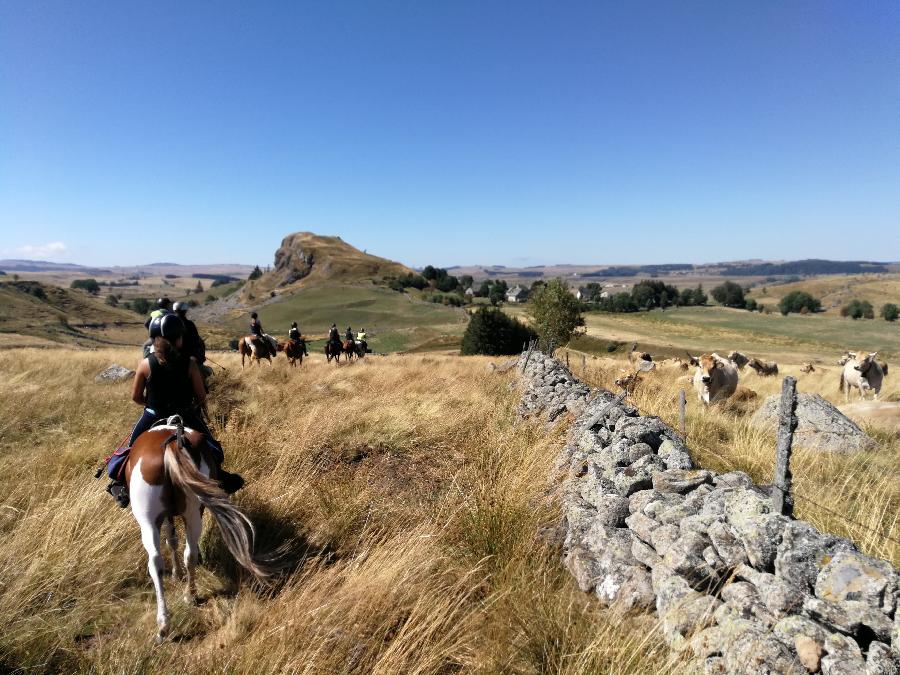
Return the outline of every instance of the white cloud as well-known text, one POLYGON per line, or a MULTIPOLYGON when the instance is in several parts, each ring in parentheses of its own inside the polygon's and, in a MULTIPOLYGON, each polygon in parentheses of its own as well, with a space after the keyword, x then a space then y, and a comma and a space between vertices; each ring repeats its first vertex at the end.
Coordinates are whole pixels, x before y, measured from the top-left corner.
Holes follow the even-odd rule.
POLYGON ((16 254, 27 258, 48 259, 65 257, 69 251, 67 245, 61 241, 55 241, 44 244, 32 245, 30 244, 21 246, 14 249, 16 254))

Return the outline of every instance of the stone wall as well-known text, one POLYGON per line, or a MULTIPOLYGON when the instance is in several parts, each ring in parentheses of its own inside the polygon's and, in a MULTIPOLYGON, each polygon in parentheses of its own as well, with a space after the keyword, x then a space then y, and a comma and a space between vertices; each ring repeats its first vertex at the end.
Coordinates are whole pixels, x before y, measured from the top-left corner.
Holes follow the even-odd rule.
POLYGON ((558 457, 564 533, 563 560, 581 589, 612 610, 657 612, 663 636, 673 650, 684 653, 692 673, 897 673, 900 660, 900 576, 890 563, 864 555, 847 539, 818 532, 811 524, 773 513, 768 492, 740 471, 721 474, 693 467, 688 450, 675 431, 656 417, 643 416, 609 392, 589 389, 554 359, 535 352, 519 373, 525 385, 519 413, 557 424, 572 412, 569 441, 558 457))

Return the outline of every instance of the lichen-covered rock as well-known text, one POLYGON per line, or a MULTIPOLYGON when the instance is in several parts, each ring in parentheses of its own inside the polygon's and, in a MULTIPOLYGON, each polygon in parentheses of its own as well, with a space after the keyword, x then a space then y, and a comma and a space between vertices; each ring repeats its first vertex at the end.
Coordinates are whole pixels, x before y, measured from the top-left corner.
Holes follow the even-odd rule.
POLYGON ((575 579, 578 586, 583 592, 591 592, 595 588, 597 581, 601 574, 601 570, 597 561, 596 555, 580 547, 573 547, 568 553, 566 557, 566 567, 575 579))
POLYGON ((727 566, 734 567, 746 563, 748 560, 746 550, 731 527, 722 521, 715 521, 709 527, 707 533, 716 551, 719 556, 727 566))
POLYGON ((604 558, 618 561, 628 564, 634 564, 634 559, 631 553, 632 534, 628 529, 608 527, 595 520, 585 534, 583 541, 583 546, 600 557, 601 562, 604 558))
POLYGON ((704 501, 705 507, 714 499, 717 492, 721 492, 723 501, 723 510, 728 523, 735 526, 739 526, 747 520, 771 513, 772 507, 770 496, 758 488, 752 487, 745 488, 726 488, 709 494, 704 501))
POLYGON ((704 515, 698 514, 685 517, 678 523, 679 527, 683 533, 691 532, 705 536, 708 536, 709 529, 713 524, 722 522, 720 516, 704 515))
POLYGON ((806 599, 803 605, 803 613, 812 618, 839 631, 855 637, 871 634, 877 639, 885 642, 891 638, 892 622, 886 615, 863 602, 855 601, 847 601, 836 603, 812 597, 806 599))
POLYGON ((135 376, 135 371, 122 366, 114 363, 99 373, 95 378, 96 381, 112 383, 126 381, 135 376))
MULTIPOLYGON (((812 449, 845 453, 856 452, 874 447, 875 443, 860 427, 818 394, 798 393, 796 412, 798 423, 794 436, 794 444, 812 449)), ((777 424, 779 393, 768 397, 750 420, 751 425, 764 429, 774 429, 777 424)))
POLYGON ((763 629, 755 628, 740 633, 726 645, 724 653, 726 668, 729 673, 740 673, 749 675, 778 673, 798 675, 805 675, 806 671, 792 651, 771 633, 763 629))
POLYGON ((656 597, 653 591, 650 573, 638 566, 620 566, 604 573, 596 586, 595 591, 602 604, 623 612, 651 610, 655 604, 656 597))
POLYGON ((840 551, 822 569, 818 574, 815 585, 815 593, 817 597, 834 602, 849 600, 861 601, 889 615, 894 613, 898 588, 898 574, 890 563, 872 558, 861 553, 852 551, 840 551))
POLYGON ((662 498, 662 494, 652 489, 634 492, 629 498, 629 509, 631 513, 644 513, 644 508, 650 503, 658 500, 662 498))
POLYGON ((596 508, 595 520, 599 523, 605 526, 619 528, 625 526, 625 519, 629 516, 628 500, 616 494, 609 494, 597 495, 595 493, 591 495, 595 498, 592 503, 596 508))
POLYGON ((874 641, 869 645, 866 663, 866 671, 867 675, 897 675, 900 671, 900 653, 893 650, 886 644, 881 642, 874 641))
POLYGON ((746 550, 749 562, 752 566, 762 571, 774 571, 774 563, 782 532, 789 521, 786 517, 779 514, 766 513, 761 515, 745 517, 732 524, 737 535, 746 550))
POLYGON ((825 640, 824 649, 826 655, 822 660, 822 671, 824 675, 866 675, 866 666, 860 648, 856 642, 846 636, 838 634, 832 634, 825 640))
POLYGON ((740 471, 734 471, 717 475, 713 477, 713 485, 718 488, 720 487, 727 488, 749 487, 753 482, 750 476, 744 472, 740 471))
POLYGON ((644 565, 651 569, 662 563, 662 558, 658 555, 653 547, 636 537, 632 541, 632 547, 631 551, 634 558, 644 565))
POLYGON ((662 525, 651 532, 651 543, 656 551, 660 556, 664 556, 670 547, 681 535, 681 531, 677 525, 667 524, 669 525, 662 525))
POLYGON ((801 521, 791 521, 784 528, 775 561, 775 573, 793 585, 811 592, 821 569, 837 552, 855 550, 853 544, 846 539, 832 535, 820 533, 808 523, 801 521))
POLYGON ((788 645, 798 636, 804 636, 809 638, 823 646, 826 638, 832 633, 822 625, 805 616, 795 614, 793 615, 784 617, 773 626, 773 633, 780 639, 788 645))
POLYGON ((774 625, 776 618, 765 606, 760 597, 757 588, 748 582, 736 581, 723 587, 720 594, 726 605, 727 611, 723 610, 722 615, 716 619, 721 623, 727 618, 753 619, 767 627, 774 625))
POLYGON ((641 458, 629 466, 616 468, 614 476, 612 480, 619 494, 627 497, 640 490, 652 488, 652 479, 655 472, 662 470, 665 466, 664 462, 656 455, 649 455, 641 458))
POLYGON ((698 631, 714 623, 714 612, 722 603, 712 596, 702 594, 692 589, 686 580, 676 575, 670 575, 664 581, 655 585, 657 610, 660 617, 664 637, 670 646, 679 650, 685 646, 686 639, 698 631))
POLYGON ((669 546, 663 556, 663 563, 676 573, 687 579, 693 588, 705 591, 716 585, 720 580, 718 572, 703 558, 703 553, 709 544, 709 539, 696 533, 688 532, 680 537, 669 546))
POLYGON ((659 522, 639 512, 632 514, 625 519, 625 524, 635 535, 639 539, 647 543, 652 543, 652 532, 660 526, 659 522))
POLYGON ((708 471, 700 470, 667 469, 657 473, 653 477, 653 488, 660 492, 673 492, 681 494, 685 494, 705 483, 711 483, 712 474, 708 471))
POLYGON ((775 618, 780 619, 789 614, 795 614, 802 610, 804 600, 808 597, 803 591, 789 584, 773 574, 758 571, 746 565, 741 565, 735 571, 735 577, 744 579, 753 584, 756 589, 760 599, 775 618))

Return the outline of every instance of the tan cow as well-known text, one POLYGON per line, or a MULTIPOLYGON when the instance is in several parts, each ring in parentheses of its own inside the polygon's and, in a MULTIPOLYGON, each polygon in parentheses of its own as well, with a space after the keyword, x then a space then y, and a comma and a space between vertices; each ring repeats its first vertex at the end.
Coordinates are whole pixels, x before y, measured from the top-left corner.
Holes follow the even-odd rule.
POLYGON ((844 391, 846 403, 850 400, 850 389, 856 387, 860 390, 860 399, 865 399, 867 391, 873 391, 876 401, 881 390, 884 377, 884 371, 882 367, 875 359, 877 352, 868 353, 863 357, 859 356, 860 352, 854 352, 857 356, 846 362, 840 377, 840 388, 844 391))
POLYGON ((697 369, 693 378, 693 386, 698 396, 699 401, 707 405, 728 398, 735 392, 739 379, 738 371, 734 364, 715 353, 710 354, 704 354, 698 357, 692 357, 692 363, 697 363, 697 369))
POLYGON ((800 369, 801 373, 810 373, 815 372, 815 368, 812 363, 803 363, 800 369))

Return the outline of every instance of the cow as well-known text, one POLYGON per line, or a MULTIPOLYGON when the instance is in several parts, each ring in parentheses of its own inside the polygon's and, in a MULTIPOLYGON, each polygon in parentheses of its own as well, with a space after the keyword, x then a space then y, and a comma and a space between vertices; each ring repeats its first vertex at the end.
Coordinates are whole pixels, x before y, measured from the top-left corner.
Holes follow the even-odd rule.
POLYGON ((860 399, 865 399, 866 393, 870 390, 874 392, 874 400, 878 400, 884 377, 883 367, 875 359, 877 352, 868 353, 864 357, 860 357, 861 352, 855 352, 856 356, 845 363, 840 379, 840 389, 844 391, 846 403, 850 401, 850 389, 855 386, 860 390, 860 399))
MULTIPOLYGON (((837 362, 837 365, 844 366, 849 360, 857 358, 857 352, 845 351, 841 357, 837 362)), ((885 361, 878 361, 878 365, 881 366, 882 371, 885 378, 888 374, 888 363, 885 361)))
POLYGON ((704 354, 698 357, 691 357, 692 363, 697 363, 697 369, 693 378, 693 387, 697 393, 699 402, 709 405, 714 402, 726 399, 734 393, 737 387, 739 376, 737 368, 728 360, 715 353, 710 354, 704 354))
POLYGON ((623 370, 622 372, 622 376, 618 378, 614 381, 616 385, 626 390, 630 393, 634 391, 634 389, 641 380, 637 372, 633 372, 629 373, 623 370))
POLYGON ((628 355, 628 359, 633 365, 641 361, 651 362, 653 361, 652 357, 649 353, 645 352, 637 352, 637 343, 633 343, 630 351, 628 355))
POLYGON ((801 373, 810 373, 815 372, 815 367, 810 363, 803 363, 800 369, 801 373))
POLYGON ((743 370, 750 360, 747 356, 737 351, 731 351, 728 356, 728 360, 732 362, 739 370, 743 370))
POLYGON ((777 375, 779 371, 777 363, 773 362, 764 362, 756 358, 753 358, 748 361, 747 366, 751 368, 760 376, 772 376, 777 375))

